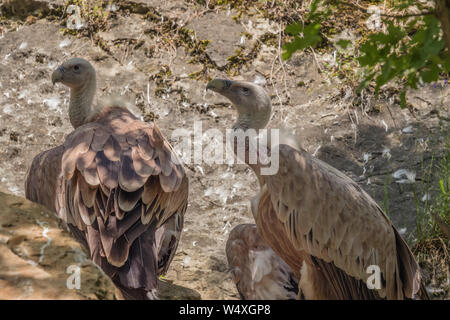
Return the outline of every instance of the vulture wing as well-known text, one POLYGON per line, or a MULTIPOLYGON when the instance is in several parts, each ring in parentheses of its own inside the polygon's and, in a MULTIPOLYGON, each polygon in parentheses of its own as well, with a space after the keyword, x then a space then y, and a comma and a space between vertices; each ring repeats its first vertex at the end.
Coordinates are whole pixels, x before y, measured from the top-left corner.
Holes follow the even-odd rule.
MULTIPOLYGON (((183 224, 184 213, 187 207, 188 181, 183 168, 167 141, 163 137, 157 127, 138 120, 127 109, 112 107, 104 110, 91 122, 79 127, 68 136, 63 146, 47 152, 33 161, 32 171, 43 170, 42 177, 59 176, 52 196, 46 192, 44 204, 49 205, 52 199, 58 216, 65 221, 75 236, 88 247, 92 259, 110 276, 125 298, 134 298, 141 299, 152 298, 157 284, 157 275, 166 272, 176 250, 183 224), (49 159, 54 155, 53 165, 49 159), (43 166, 40 158, 47 162, 43 166), (47 171, 52 173, 45 175, 47 171)), ((28 176, 27 183, 27 198, 36 201, 41 200, 41 185, 49 189, 53 188, 52 184, 46 185, 47 179, 37 183, 38 175, 28 176)))
POLYGON ((268 246, 258 232, 255 224, 242 224, 235 227, 230 233, 226 246, 226 253, 229 266, 238 291, 242 299, 247 300, 273 300, 296 299, 298 291, 298 282, 290 267, 268 246))
MULTIPOLYGON (((281 144, 279 148, 279 170, 277 174, 264 177, 267 189, 266 196, 262 196, 259 203, 257 220, 260 231, 265 239, 284 260, 297 272, 300 264, 304 262, 317 272, 321 273, 316 287, 330 292, 320 294, 316 292, 316 296, 340 299, 369 299, 378 297, 392 299, 412 298, 416 293, 426 296, 421 284, 420 270, 411 252, 390 221, 373 199, 352 180, 341 172, 303 151, 281 144), (367 268, 372 265, 379 266, 381 273, 380 290, 369 290, 365 282, 372 273, 367 273, 367 268)), ((307 288, 306 270, 302 268, 301 273, 300 290, 303 282, 307 288)))
POLYGON ((34 157, 31 166, 30 166, 26 175, 25 186, 25 194, 27 199, 41 204, 51 210, 56 211, 55 200, 56 189, 59 182, 58 180, 60 176, 61 168, 61 159, 64 152, 64 147, 63 145, 43 152, 34 157))

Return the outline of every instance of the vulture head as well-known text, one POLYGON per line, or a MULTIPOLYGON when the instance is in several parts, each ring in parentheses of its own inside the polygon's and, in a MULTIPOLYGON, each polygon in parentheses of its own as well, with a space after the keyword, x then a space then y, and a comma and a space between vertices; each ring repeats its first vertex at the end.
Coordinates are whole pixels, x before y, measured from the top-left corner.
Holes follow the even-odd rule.
POLYGON ((271 101, 268 92, 262 87, 254 83, 245 81, 234 81, 216 78, 210 81, 207 85, 206 89, 211 90, 229 99, 237 110, 239 115, 238 124, 247 128, 262 129, 266 126, 270 119, 271 111, 271 101))
POLYGON ((66 61, 62 64, 53 72, 52 76, 52 80, 53 84, 60 82, 65 85, 72 89, 80 88, 92 82, 93 79, 95 79, 95 70, 91 64, 87 60, 80 58, 73 58, 66 61))
POLYGON ((99 110, 92 107, 93 102, 96 90, 96 73, 94 67, 87 61, 81 58, 71 58, 59 66, 52 74, 52 80, 53 84, 60 82, 70 88, 70 94, 69 117, 71 123, 74 128, 76 128, 84 124, 96 114, 99 110))

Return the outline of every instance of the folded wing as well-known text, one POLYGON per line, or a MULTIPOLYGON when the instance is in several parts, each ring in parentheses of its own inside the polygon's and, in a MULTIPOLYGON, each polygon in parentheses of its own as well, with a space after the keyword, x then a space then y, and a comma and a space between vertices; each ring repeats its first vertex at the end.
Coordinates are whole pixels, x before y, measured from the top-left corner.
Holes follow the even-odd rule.
MULTIPOLYGON (((60 166, 46 163, 45 168, 40 168, 39 160, 34 161, 31 171, 42 170, 51 171, 53 176, 59 174, 54 191, 54 208, 61 219, 66 222, 76 237, 88 246, 92 258, 113 280, 121 290, 125 298, 149 298, 156 287, 157 275, 166 272, 176 250, 182 228, 184 214, 187 207, 188 181, 183 168, 173 151, 156 126, 138 120, 128 110, 116 107, 104 109, 93 121, 78 128, 69 135, 63 145, 58 149, 60 166)), ((28 182, 29 195, 32 199, 41 200, 36 194, 41 192, 35 178, 29 175, 28 182)))

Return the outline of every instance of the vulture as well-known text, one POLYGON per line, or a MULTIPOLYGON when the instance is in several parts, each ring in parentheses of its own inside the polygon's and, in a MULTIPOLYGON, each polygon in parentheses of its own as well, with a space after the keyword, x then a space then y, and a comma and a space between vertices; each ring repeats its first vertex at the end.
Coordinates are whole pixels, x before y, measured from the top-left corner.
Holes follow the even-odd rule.
POLYGON ((255 224, 241 224, 232 229, 226 244, 226 254, 233 281, 235 284, 242 300, 277 300, 296 299, 298 292, 298 282, 289 266, 267 245, 258 232, 255 224))
MULTIPOLYGON (((272 174, 267 174, 267 158, 262 157, 261 149, 257 152, 256 161, 250 161, 250 148, 252 141, 247 134, 244 147, 239 147, 235 138, 231 143, 237 156, 249 166, 257 176, 260 186, 260 192, 252 201, 252 210, 258 230, 264 240, 290 267, 298 281, 298 299, 358 299, 362 300, 381 299, 427 299, 428 295, 422 280, 419 266, 407 245, 384 212, 370 196, 356 183, 340 171, 312 156, 304 150, 292 143, 274 142, 263 154, 278 155, 278 170, 272 174), (239 150, 243 150, 244 155, 240 155, 239 150)), ((262 87, 251 82, 214 79, 207 84, 207 88, 227 98, 237 110, 238 117, 230 132, 248 133, 249 129, 259 130, 265 128, 270 118, 272 108, 269 93, 262 87)))
POLYGON ((74 130, 66 138, 63 144, 41 153, 34 158, 27 174, 25 185, 26 198, 43 205, 56 212, 58 218, 87 249, 91 258, 113 281, 119 299, 157 299, 157 278, 166 272, 174 256, 180 237, 188 201, 188 181, 183 166, 178 160, 173 150, 156 125, 141 121, 128 110, 123 102, 113 102, 101 107, 93 104, 96 88, 96 71, 89 62, 80 58, 72 58, 61 65, 52 74, 52 84, 59 82, 70 88, 69 118, 74 130))

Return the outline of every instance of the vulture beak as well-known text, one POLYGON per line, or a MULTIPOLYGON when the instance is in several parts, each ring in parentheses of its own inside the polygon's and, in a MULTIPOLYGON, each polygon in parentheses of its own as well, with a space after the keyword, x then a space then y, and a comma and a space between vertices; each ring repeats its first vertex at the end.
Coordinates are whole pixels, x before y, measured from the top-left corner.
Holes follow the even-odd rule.
POLYGON ((58 67, 52 74, 52 80, 53 86, 56 83, 61 81, 62 80, 64 68, 62 67, 58 67))
POLYGON ((232 85, 232 81, 223 79, 219 79, 218 78, 211 80, 207 85, 206 90, 211 90, 220 93, 227 89, 232 85))

